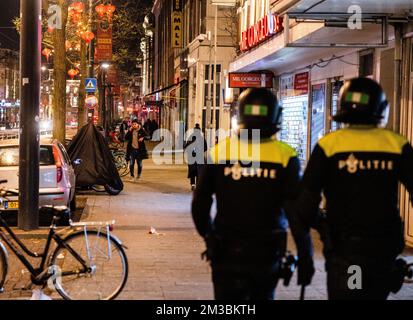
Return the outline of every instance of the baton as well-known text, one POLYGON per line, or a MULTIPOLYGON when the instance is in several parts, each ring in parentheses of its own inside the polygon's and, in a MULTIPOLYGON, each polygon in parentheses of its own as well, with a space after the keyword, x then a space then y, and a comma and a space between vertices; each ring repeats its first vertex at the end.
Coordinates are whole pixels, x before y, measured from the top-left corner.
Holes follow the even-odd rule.
POLYGON ((305 287, 307 286, 302 285, 301 288, 300 299, 301 301, 305 300, 305 287))

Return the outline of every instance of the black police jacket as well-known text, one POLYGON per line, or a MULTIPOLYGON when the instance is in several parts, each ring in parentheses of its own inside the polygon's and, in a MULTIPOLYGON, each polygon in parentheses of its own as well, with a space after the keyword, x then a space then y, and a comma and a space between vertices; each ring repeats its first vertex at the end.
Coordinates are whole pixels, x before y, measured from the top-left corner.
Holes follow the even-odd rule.
POLYGON ((295 222, 296 216, 291 210, 292 204, 297 196, 300 165, 295 151, 289 146, 281 142, 271 139, 255 143, 233 137, 220 142, 209 151, 209 161, 201 175, 192 201, 192 215, 197 230, 201 236, 206 237, 211 231, 232 240, 250 244, 257 250, 261 247, 254 244, 268 243, 277 238, 277 232, 284 231, 288 228, 287 216, 290 220, 290 225, 297 244, 300 255, 312 256, 311 240, 307 229, 298 229, 294 227, 303 225, 295 222), (217 213, 213 221, 210 212, 214 193, 216 195, 217 213))
POLYGON ((398 207, 398 187, 400 181, 412 195, 413 188, 413 150, 409 142, 403 137, 388 130, 370 126, 354 126, 328 134, 320 140, 314 149, 304 174, 303 183, 303 191, 297 204, 300 213, 301 221, 311 224, 318 209, 320 198, 320 192, 324 193, 326 199, 327 223, 332 238, 337 242, 352 239, 359 239, 363 243, 370 242, 370 248, 374 247, 385 252, 387 246, 395 255, 403 249, 403 232, 398 207))

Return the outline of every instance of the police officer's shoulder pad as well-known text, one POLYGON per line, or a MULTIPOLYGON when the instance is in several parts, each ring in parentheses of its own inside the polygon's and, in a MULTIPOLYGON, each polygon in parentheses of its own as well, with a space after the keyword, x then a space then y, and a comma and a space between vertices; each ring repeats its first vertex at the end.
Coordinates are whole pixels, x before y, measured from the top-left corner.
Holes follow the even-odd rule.
POLYGON ((319 141, 318 144, 323 150, 327 157, 331 157, 338 153, 351 152, 381 152, 386 153, 401 154, 403 147, 408 141, 403 137, 389 130, 378 128, 372 128, 367 130, 363 129, 354 128, 350 128, 342 129, 328 134, 319 141))
POLYGON ((292 147, 285 143, 280 141, 274 140, 270 140, 264 143, 261 143, 260 148, 260 162, 273 163, 280 163, 283 167, 287 167, 290 159, 297 156, 296 151, 292 147))

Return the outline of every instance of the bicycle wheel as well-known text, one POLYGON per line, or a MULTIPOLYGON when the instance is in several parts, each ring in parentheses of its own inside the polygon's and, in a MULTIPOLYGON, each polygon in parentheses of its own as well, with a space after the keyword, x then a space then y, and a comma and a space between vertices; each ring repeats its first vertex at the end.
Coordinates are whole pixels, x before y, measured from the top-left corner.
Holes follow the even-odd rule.
POLYGON ((91 189, 92 188, 95 192, 106 192, 105 187, 102 185, 92 185, 91 189))
POLYGON ((126 160, 126 153, 122 151, 119 151, 115 153, 114 152, 113 156, 115 163, 115 165, 118 171, 120 176, 122 177, 126 176, 129 172, 129 168, 128 163, 126 160))
POLYGON ((65 245, 59 245, 53 254, 50 265, 56 268, 57 274, 54 278, 54 284, 57 291, 64 299, 71 300, 111 300, 117 297, 124 287, 126 283, 128 275, 128 264, 126 255, 122 246, 116 239, 111 236, 110 237, 105 233, 94 230, 88 230, 85 235, 85 231, 79 231, 68 236, 64 241, 65 245), (85 268, 73 251, 82 258, 87 268, 85 268))

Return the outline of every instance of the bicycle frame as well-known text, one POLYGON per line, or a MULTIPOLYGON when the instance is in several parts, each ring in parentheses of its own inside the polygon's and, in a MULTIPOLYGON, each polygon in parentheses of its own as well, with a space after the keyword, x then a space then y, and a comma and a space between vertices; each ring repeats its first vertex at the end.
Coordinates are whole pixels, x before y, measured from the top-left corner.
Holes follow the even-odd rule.
MULTIPOLYGON (((47 238, 46 244, 42 253, 33 252, 25 246, 8 225, 0 213, 0 237, 7 245, 21 262, 25 266, 32 276, 32 283, 39 285, 43 285, 52 275, 49 271, 46 265, 52 241, 55 241, 59 247, 59 245, 65 247, 75 259, 77 259, 84 269, 80 272, 91 272, 91 268, 87 264, 82 257, 81 257, 55 232, 56 224, 56 218, 54 218, 47 238), (33 258, 42 259, 38 268, 37 268, 31 264, 25 256, 24 253, 33 258), (14 241, 11 241, 3 230, 4 229, 11 238, 14 241), (19 250, 23 250, 24 254, 19 250)), ((71 272, 65 272, 61 275, 68 275, 79 274, 79 270, 71 272)))

